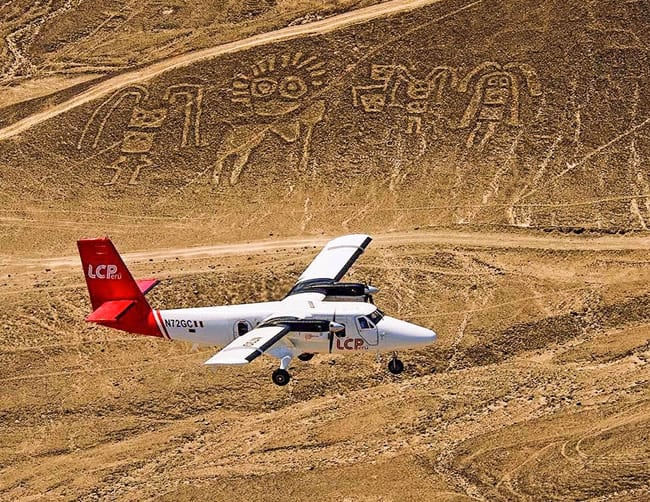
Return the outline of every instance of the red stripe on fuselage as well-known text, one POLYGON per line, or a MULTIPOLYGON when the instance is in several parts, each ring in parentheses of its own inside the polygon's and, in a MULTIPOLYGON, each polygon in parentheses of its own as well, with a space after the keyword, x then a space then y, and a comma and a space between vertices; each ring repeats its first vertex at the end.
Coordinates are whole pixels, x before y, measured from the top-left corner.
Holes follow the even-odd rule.
POLYGON ((156 314, 159 321, 159 325, 160 327, 161 333, 166 339, 171 340, 171 338, 168 333, 161 314, 159 310, 155 310, 155 314, 156 314))

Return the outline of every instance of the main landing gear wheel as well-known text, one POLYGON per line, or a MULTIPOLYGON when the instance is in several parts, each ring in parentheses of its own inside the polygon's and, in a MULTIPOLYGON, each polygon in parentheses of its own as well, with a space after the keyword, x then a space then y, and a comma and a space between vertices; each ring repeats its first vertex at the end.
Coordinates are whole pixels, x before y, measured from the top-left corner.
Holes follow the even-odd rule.
POLYGON ((400 374, 404 369, 404 365, 402 361, 395 357, 393 358, 392 358, 388 364, 388 370, 393 374, 400 374))
POLYGON ((299 360, 304 362, 309 361, 313 358, 314 354, 312 353, 302 353, 297 356, 299 360))
POLYGON ((282 386, 286 385, 290 379, 290 374, 286 370, 282 369, 278 369, 273 372, 272 377, 273 382, 277 385, 282 386))

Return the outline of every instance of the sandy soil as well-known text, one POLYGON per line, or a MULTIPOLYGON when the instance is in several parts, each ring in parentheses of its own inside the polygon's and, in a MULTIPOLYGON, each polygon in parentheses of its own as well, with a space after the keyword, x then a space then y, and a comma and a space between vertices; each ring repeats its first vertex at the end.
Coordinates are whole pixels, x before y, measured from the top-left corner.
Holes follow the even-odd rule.
MULTIPOLYGON (((648 387, 650 346, 647 248, 614 237, 604 250, 586 238, 570 237, 574 248, 553 246, 554 240, 533 233, 513 239, 505 234, 500 245, 487 246, 484 234, 458 236, 462 244, 415 233, 394 238, 381 235, 354 269, 351 279, 371 279, 383 289, 376 299, 386 311, 436 329, 441 343, 430 349, 402 354, 409 370, 394 378, 370 356, 321 356, 308 363, 294 363, 291 386, 280 390, 269 381, 274 362, 266 359, 247 368, 210 370, 200 364, 216 350, 126 335, 86 325, 82 319, 89 309, 81 274, 67 259, 57 259, 49 270, 18 267, 0 291, 4 334, 0 351, 3 366, 0 494, 9 500, 41 493, 64 498, 122 497, 132 499, 165 495, 171 499, 203 498, 227 489, 240 498, 265 499, 270 496, 308 499, 315 493, 330 500, 425 500, 433 496, 452 499, 580 498, 629 496, 630 500, 648 495, 648 387)), ((194 252, 161 251, 126 257, 137 276, 159 276, 164 282, 151 295, 156 307, 266 300, 281 297, 315 253, 320 240, 284 242, 227 246, 194 252)))
POLYGON ((313 2, 226 2, 205 19, 176 2, 125 4, 116 11, 93 10, 86 2, 4 3, 0 60, 16 71, 11 78, 26 85, 43 69, 73 52, 84 64, 123 74, 85 82, 0 111, 0 500, 219 499, 226 493, 234 500, 642 500, 650 498, 650 292, 649 65, 650 26, 644 2, 490 1, 331 2, 314 18, 313 2), (75 248, 75 239, 110 234, 136 277, 158 277, 163 282, 148 296, 157 309, 281 299, 328 237, 352 232, 371 233, 376 239, 348 276, 381 287, 375 301, 388 313, 435 329, 440 343, 425 350, 403 352, 406 372, 396 377, 386 371, 386 356, 324 356, 293 364, 291 384, 278 389, 269 378, 277 362, 265 357, 244 368, 208 369, 201 364, 218 350, 112 332, 83 322, 90 308, 75 248))

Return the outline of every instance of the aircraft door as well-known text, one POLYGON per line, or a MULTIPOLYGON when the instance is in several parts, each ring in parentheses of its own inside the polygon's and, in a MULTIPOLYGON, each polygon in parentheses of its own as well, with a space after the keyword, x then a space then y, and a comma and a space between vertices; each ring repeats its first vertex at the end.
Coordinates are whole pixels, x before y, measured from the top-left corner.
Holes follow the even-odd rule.
POLYGON ((374 323, 366 316, 360 316, 356 318, 356 325, 360 335, 367 344, 373 346, 378 344, 378 329, 374 323))

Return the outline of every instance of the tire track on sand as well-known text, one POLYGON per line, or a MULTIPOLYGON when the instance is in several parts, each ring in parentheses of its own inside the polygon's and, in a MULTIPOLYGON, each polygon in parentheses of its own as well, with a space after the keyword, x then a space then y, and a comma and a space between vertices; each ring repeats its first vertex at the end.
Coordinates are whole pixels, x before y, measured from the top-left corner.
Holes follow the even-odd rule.
MULTIPOLYGON (((507 249, 539 249, 577 251, 598 251, 645 250, 650 249, 650 234, 644 233, 633 236, 610 235, 595 237, 533 235, 503 232, 461 232, 449 230, 378 233, 373 234, 373 249, 378 248, 411 245, 450 246, 507 249)), ((189 259, 239 255, 248 255, 260 252, 306 248, 323 245, 335 236, 304 238, 290 238, 215 245, 178 248, 154 249, 139 252, 123 253, 123 257, 128 264, 166 259, 189 259)), ((2 261, 3 268, 30 267, 66 268, 79 266, 79 257, 75 255, 58 257, 7 257, 2 261)))

